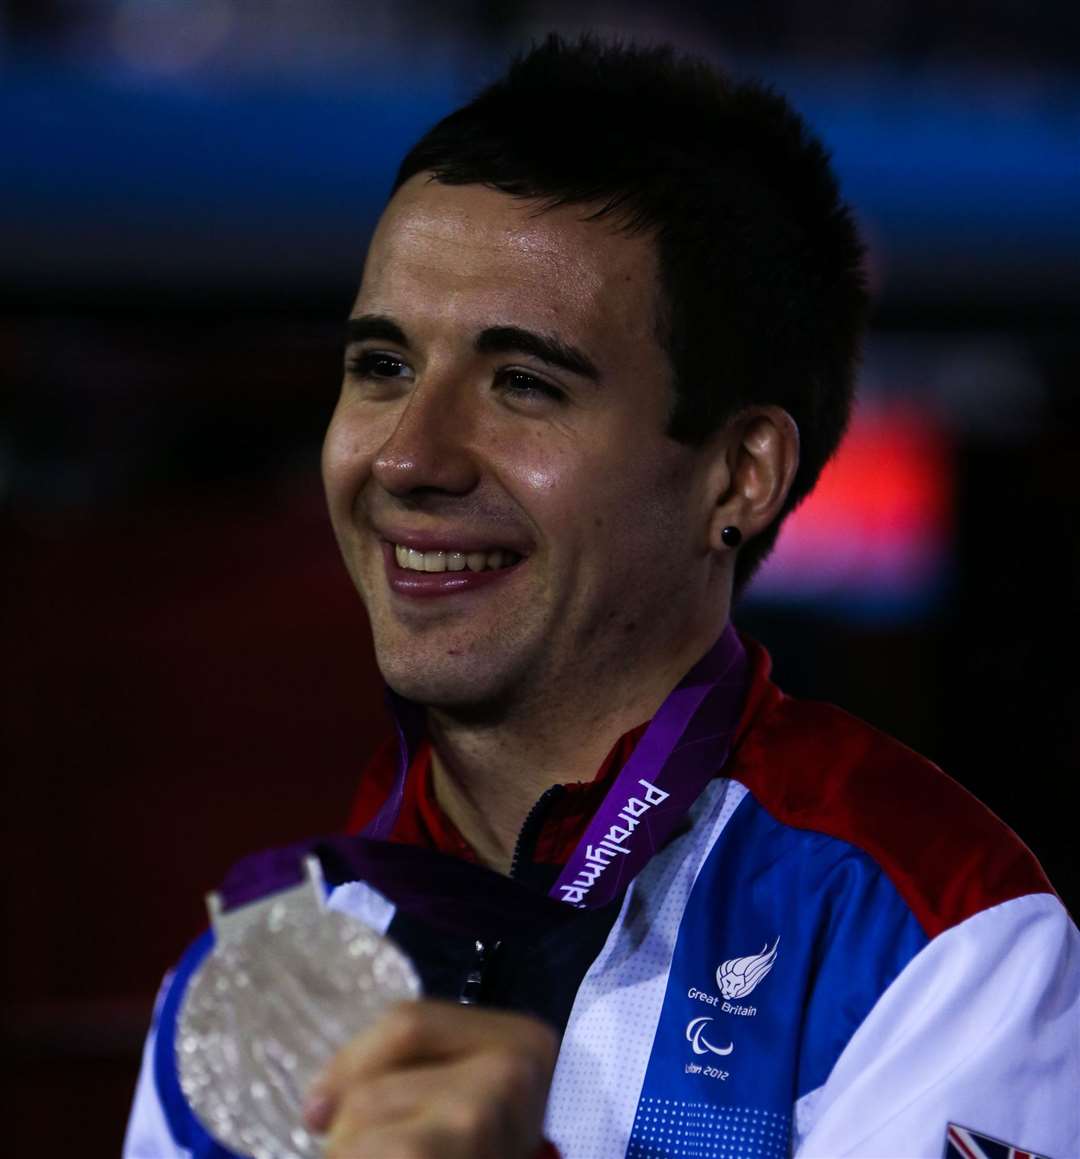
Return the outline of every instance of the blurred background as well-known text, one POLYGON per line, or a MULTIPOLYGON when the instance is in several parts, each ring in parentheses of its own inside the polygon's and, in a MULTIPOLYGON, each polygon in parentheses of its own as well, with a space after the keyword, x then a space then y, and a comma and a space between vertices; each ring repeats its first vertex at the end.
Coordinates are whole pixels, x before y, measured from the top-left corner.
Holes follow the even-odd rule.
POLYGON ((8 0, 0 4, 0 526, 3 666, 0 748, 4 776, 2 1025, 10 1155, 115 1157, 157 981, 204 921, 203 895, 242 852, 341 826, 359 771, 386 728, 362 615, 339 562, 324 515, 316 465, 320 436, 337 392, 342 334, 366 243, 400 154, 416 135, 500 70, 510 52, 549 30, 595 30, 678 44, 786 91, 824 137, 871 244, 876 311, 862 375, 863 396, 848 443, 746 599, 736 620, 767 643, 788 691, 837 701, 932 757, 994 808, 1033 847, 1075 913, 1080 896, 1072 786, 1080 755, 1080 696, 1072 666, 1080 560, 1078 462, 1080 330, 1080 7, 1068 0, 996 0, 956 7, 925 0, 741 0, 671 6, 550 0, 8 0))

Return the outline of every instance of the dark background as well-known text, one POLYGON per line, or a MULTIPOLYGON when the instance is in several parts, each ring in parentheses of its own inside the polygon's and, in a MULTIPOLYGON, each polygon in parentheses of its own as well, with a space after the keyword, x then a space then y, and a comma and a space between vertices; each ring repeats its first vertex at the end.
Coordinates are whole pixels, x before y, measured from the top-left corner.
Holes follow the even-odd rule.
POLYGON ((318 443, 337 390, 343 321, 395 160, 416 133, 499 70, 507 52, 550 28, 592 27, 690 46, 738 72, 774 79, 823 133, 871 240, 877 307, 867 362, 868 393, 912 400, 947 441, 952 521, 935 582, 918 596, 871 611, 843 594, 748 600, 737 620, 767 643, 789 691, 835 700, 934 758, 1002 815, 1033 847, 1074 912, 1080 900, 1072 805, 1080 743, 1078 686, 1072 669, 1080 559, 1077 431, 1080 360, 1080 89, 1076 6, 998 1, 950 13, 925 0, 825 4, 794 0, 687 6, 677 14, 627 4, 241 2, 12 0, 0 5, 0 500, 4 882, 2 1012, 9 1154, 92 1158, 117 1154, 152 996, 162 974, 203 922, 203 896, 241 852, 340 826, 364 761, 385 728, 365 626, 326 524, 317 472, 318 443))

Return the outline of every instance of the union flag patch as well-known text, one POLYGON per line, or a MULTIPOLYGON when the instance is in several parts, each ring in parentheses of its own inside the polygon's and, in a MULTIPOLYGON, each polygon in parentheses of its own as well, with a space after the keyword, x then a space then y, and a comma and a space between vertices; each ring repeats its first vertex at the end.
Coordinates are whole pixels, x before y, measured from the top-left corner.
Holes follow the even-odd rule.
POLYGON ((943 1159, 1049 1159, 1049 1157, 1010 1144, 979 1133, 965 1127, 950 1123, 947 1128, 943 1159))

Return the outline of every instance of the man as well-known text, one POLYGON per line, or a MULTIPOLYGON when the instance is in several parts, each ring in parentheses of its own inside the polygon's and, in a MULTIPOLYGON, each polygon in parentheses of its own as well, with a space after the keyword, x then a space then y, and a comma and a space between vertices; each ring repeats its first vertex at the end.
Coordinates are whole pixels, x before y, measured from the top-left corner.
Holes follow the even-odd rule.
MULTIPOLYGON (((306 1125, 328 1135, 327 1156, 595 1157, 972 1154, 986 1137, 1060 1158, 1080 1151, 1077 933, 1028 852, 1005 827, 927 762, 836 709, 787 699, 769 682, 767 656, 729 626, 730 602, 835 449, 846 423, 865 302, 860 245, 821 148, 783 99, 662 51, 550 40, 474 101, 435 127, 407 156, 373 240, 351 317, 344 382, 322 459, 330 514, 344 560, 369 613, 377 659, 400 715, 401 743, 382 752, 362 779, 352 839, 312 843, 333 886, 329 902, 388 931, 415 960, 429 998, 397 1010, 333 1059, 308 1096, 306 1125)), ((221 1155, 186 1109, 175 1079, 172 1033, 186 982, 210 946, 206 937, 186 957, 161 1002, 128 1138, 128 1155, 221 1155)), ((265 892, 264 861, 246 862, 225 883, 235 898, 265 892)))

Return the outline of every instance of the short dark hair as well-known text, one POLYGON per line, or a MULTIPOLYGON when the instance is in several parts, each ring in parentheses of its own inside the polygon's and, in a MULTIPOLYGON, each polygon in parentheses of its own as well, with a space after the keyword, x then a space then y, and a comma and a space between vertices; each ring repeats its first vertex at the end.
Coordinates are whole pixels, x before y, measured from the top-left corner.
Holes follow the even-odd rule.
POLYGON ((735 588, 740 589, 774 544, 781 521, 812 488, 847 427, 867 300, 861 243, 851 213, 841 200, 825 149, 784 97, 757 82, 734 82, 703 61, 662 46, 632 46, 585 37, 571 43, 553 35, 514 60, 506 75, 429 130, 403 159, 393 189, 422 171, 447 184, 482 184, 550 208, 572 204, 590 207, 589 218, 609 218, 626 231, 651 233, 657 245, 662 293, 658 333, 671 361, 675 399, 667 433, 681 442, 698 445, 738 411, 750 405, 776 404, 790 412, 801 433, 801 464, 779 519, 740 551, 735 588))

